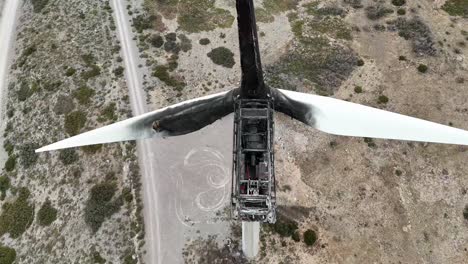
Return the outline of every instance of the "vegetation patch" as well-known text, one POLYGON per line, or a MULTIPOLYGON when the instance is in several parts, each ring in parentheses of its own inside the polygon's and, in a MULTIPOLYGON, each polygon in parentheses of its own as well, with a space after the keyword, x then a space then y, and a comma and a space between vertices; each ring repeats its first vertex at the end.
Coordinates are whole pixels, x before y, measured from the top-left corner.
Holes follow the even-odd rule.
POLYGON ((31 0, 31 2, 33 6, 33 10, 36 14, 37 13, 41 12, 46 5, 48 4, 49 0, 31 0))
POLYGON ((256 8, 255 11, 256 20, 257 22, 266 23, 272 23, 274 20, 274 16, 265 9, 263 8, 256 8))
POLYGON ((7 191, 10 187, 10 181, 8 177, 4 175, 2 176, 0 176, 0 184, 1 200, 4 200, 5 196, 6 198, 6 193, 7 191))
POLYGON ((106 260, 101 256, 99 252, 96 251, 92 253, 92 255, 93 263, 98 264, 105 264, 106 262, 106 260))
POLYGON ((391 1, 394 6, 401 6, 405 4, 406 2, 406 0, 393 0, 391 1))
POLYGON ((103 121, 107 121, 111 120, 112 121, 116 121, 117 119, 117 115, 115 114, 116 108, 116 104, 113 102, 109 104, 102 110, 101 115, 101 119, 102 117, 103 121))
POLYGON ((88 105, 90 102, 91 97, 94 96, 95 92, 94 90, 85 85, 83 86, 82 86, 73 92, 73 95, 81 105, 88 105))
POLYGON ((332 95, 348 77, 357 66, 358 57, 352 50, 345 46, 334 44, 329 44, 328 39, 320 36, 312 37, 303 35, 297 48, 290 51, 281 58, 280 63, 274 64, 266 68, 266 80, 271 87, 287 89, 297 86, 293 83, 299 80, 306 83, 308 87, 312 86, 317 94, 327 96, 332 95))
POLYGON ((163 46, 164 42, 164 40, 162 36, 158 34, 154 34, 154 36, 153 34, 149 40, 152 46, 156 48, 159 48, 163 46))
MULTIPOLYGON (((217 28, 228 28, 234 23, 234 18, 228 10, 215 7, 215 1, 209 0, 180 0, 178 4, 178 13, 177 20, 181 29, 191 33, 205 31, 211 31, 217 28)), ((167 2, 174 2, 170 0, 167 2)))
POLYGON ((393 13, 393 10, 384 6, 385 5, 379 5, 375 6, 369 6, 365 9, 367 18, 371 20, 377 20, 386 16, 389 14, 393 13))
POLYGON ((442 5, 442 9, 452 16, 460 16, 466 18, 468 17, 468 1, 466 0, 447 0, 443 6, 442 5))
POLYGON ((279 14, 279 13, 294 9, 296 8, 299 2, 299 0, 263 0, 263 5, 267 12, 273 14, 279 14))
POLYGON ((112 182, 103 182, 92 187, 88 201, 86 202, 85 213, 85 221, 94 233, 98 231, 104 221, 115 213, 118 212, 123 202, 121 197, 114 198, 117 188, 116 183, 112 182))
POLYGON ((44 226, 48 226, 56 220, 58 211, 52 205, 49 199, 47 199, 42 206, 38 212, 38 221, 39 225, 44 226))
POLYGON ((167 85, 173 87, 177 90, 180 91, 184 88, 186 84, 182 81, 177 78, 176 78, 169 73, 170 68, 166 65, 159 65, 154 67, 153 72, 153 76, 158 78, 159 79, 167 85))
POLYGON ((266 225, 267 229, 268 230, 272 231, 278 234, 282 237, 292 237, 298 229, 298 225, 295 221, 287 219, 284 217, 278 217, 278 218, 275 224, 270 224, 266 225))
POLYGON ((178 37, 180 41, 180 47, 183 52, 187 52, 191 50, 192 48, 192 43, 190 39, 185 35, 183 34, 178 35, 178 37))
POLYGON ((386 104, 389 100, 389 99, 388 97, 384 95, 380 95, 378 98, 378 103, 382 104, 386 104))
POLYGON ((207 38, 203 38, 199 40, 199 44, 202 45, 206 45, 210 44, 210 40, 207 38))
POLYGON ((16 156, 14 155, 10 155, 5 163, 5 166, 4 167, 7 172, 10 172, 14 170, 16 166, 16 156))
POLYGON ((316 243, 317 239, 317 235, 315 231, 310 229, 309 229, 305 231, 303 237, 304 235, 304 243, 309 246, 313 246, 316 243))
POLYGON ((362 86, 355 86, 354 91, 356 93, 362 93, 363 91, 362 86))
POLYGON ((117 77, 122 77, 124 72, 124 68, 121 66, 119 66, 113 70, 114 75, 117 77))
POLYGON ((30 85, 26 82, 22 82, 18 91, 17 92, 17 96, 19 101, 26 101, 29 97, 33 95, 34 91, 30 88, 30 85))
POLYGON ((69 77, 74 75, 76 73, 76 69, 75 69, 71 67, 69 67, 65 72, 65 76, 69 77))
POLYGON ((339 16, 343 17, 346 15, 346 11, 343 9, 337 6, 326 6, 319 8, 318 6, 319 2, 314 2, 306 4, 304 6, 306 9, 307 14, 317 16, 323 17, 326 16, 339 16))
POLYGON ((408 20, 401 17, 393 22, 398 30, 400 36, 406 39, 411 41, 412 46, 413 50, 416 54, 423 55, 428 55, 432 56, 436 55, 437 50, 436 50, 431 31, 428 26, 416 17, 408 20))
POLYGON ((0 264, 11 264, 15 261, 16 257, 16 253, 15 249, 4 246, 0 246, 0 264))
POLYGON ((71 113, 70 112, 75 108, 75 104, 71 96, 63 95, 59 95, 57 98, 56 105, 55 103, 54 110, 55 114, 59 115, 71 113))
POLYGON ((38 158, 38 154, 34 152, 36 151, 34 150, 38 148, 38 144, 28 143, 19 147, 19 149, 21 164, 24 168, 28 168, 32 166, 36 163, 38 158))
POLYGON ((12 203, 8 202, 4 203, 2 207, 2 213, 0 216, 0 236, 8 232, 12 238, 17 238, 23 234, 26 230, 32 223, 34 219, 34 205, 30 204, 28 200, 30 193, 28 189, 23 187, 18 190, 18 197, 12 203))
POLYGON ((75 149, 69 148, 70 149, 65 149, 60 151, 59 158, 64 165, 69 165, 79 160, 79 157, 75 149))
POLYGON ((80 111, 74 111, 67 115, 66 114, 65 121, 65 125, 64 123, 65 130, 69 135, 74 136, 72 135, 77 135, 84 126, 87 120, 86 115, 84 112, 80 111))
POLYGON ((418 68, 417 66, 418 71, 422 73, 426 73, 428 69, 428 68, 427 66, 423 64, 419 64, 418 68))
POLYGON ((215 64, 223 66, 227 68, 231 68, 235 65, 234 56, 234 55, 228 48, 224 47, 218 47, 209 52, 207 55, 215 64))

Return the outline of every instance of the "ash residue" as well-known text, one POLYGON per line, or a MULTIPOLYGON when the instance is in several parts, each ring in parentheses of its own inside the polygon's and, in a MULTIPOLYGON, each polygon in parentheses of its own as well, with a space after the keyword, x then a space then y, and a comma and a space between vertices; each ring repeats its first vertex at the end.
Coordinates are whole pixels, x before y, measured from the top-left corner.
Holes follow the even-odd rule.
POLYGON ((406 39, 411 41, 412 47, 414 52, 419 55, 427 55, 432 56, 436 55, 437 51, 433 38, 433 35, 429 27, 418 17, 415 17, 411 19, 399 18, 391 23, 395 25, 394 29, 398 30, 400 36, 406 39))

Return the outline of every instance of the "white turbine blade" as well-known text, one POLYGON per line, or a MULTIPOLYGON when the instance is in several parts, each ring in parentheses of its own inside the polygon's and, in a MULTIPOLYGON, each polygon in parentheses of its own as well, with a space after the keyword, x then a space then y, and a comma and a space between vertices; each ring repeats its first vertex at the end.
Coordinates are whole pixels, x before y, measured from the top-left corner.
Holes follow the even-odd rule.
POLYGON ((41 152, 61 149, 75 147, 99 144, 150 138, 160 133, 156 132, 152 127, 154 121, 163 119, 169 115, 173 116, 180 113, 193 114, 190 111, 195 103, 199 103, 205 100, 209 104, 211 101, 207 99, 221 99, 229 92, 223 92, 216 94, 210 95, 186 101, 135 117, 122 121, 84 133, 66 139, 41 148, 36 150, 36 152, 41 152))
POLYGON ((451 144, 468 145, 468 131, 451 127, 428 121, 390 112, 337 99, 309 94, 302 93, 284 90, 278 90, 284 95, 291 100, 301 103, 307 107, 307 111, 305 121, 313 127, 324 132, 337 135, 389 139, 415 141, 429 142, 451 144))

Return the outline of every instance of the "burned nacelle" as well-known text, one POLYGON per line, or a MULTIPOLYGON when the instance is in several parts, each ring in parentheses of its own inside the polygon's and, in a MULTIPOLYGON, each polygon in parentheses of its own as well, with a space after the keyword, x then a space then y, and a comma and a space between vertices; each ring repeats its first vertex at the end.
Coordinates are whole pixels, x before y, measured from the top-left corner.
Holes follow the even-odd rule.
POLYGON ((232 192, 232 214, 234 218, 244 221, 253 221, 274 223, 276 220, 276 210, 275 176, 274 172, 273 129, 274 122, 273 117, 274 111, 271 100, 249 99, 238 99, 235 105, 234 126, 232 192))

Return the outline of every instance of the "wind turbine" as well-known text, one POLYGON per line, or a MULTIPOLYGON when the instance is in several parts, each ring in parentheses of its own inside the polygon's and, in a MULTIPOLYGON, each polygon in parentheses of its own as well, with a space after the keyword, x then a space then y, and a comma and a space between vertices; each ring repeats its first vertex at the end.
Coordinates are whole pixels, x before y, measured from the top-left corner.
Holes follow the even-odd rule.
POLYGON ((362 137, 468 145, 468 132, 463 130, 411 117, 337 99, 268 87, 264 82, 259 49, 254 10, 253 0, 236 0, 242 76, 240 87, 232 90, 189 100, 87 132, 38 149, 36 152, 48 151, 90 145, 142 139, 159 136, 166 137, 182 135, 196 131, 231 113, 235 112, 234 123, 234 153, 233 158, 232 205, 234 217, 243 221, 243 249, 247 256, 254 257, 258 251, 258 231, 260 222, 274 223, 276 219, 276 201, 273 146, 274 130, 273 113, 277 111, 285 114, 323 132, 336 135, 362 137))

